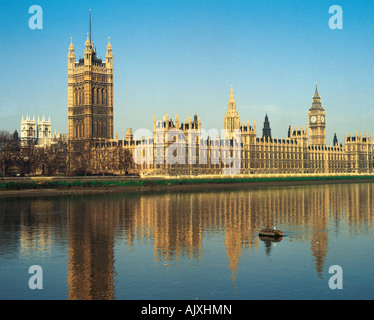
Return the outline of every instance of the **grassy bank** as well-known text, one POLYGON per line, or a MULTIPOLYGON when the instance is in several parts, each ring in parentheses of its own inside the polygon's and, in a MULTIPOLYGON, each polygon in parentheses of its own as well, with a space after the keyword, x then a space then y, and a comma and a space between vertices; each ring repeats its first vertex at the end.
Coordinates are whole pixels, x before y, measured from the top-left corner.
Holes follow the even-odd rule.
POLYGON ((342 176, 303 176, 245 177, 199 178, 158 178, 136 179, 105 179, 105 177, 96 177, 93 179, 87 180, 83 178, 71 178, 62 180, 54 179, 47 180, 39 179, 24 181, 16 181, 0 182, 0 191, 13 190, 29 190, 34 189, 38 190, 49 189, 63 190, 70 189, 105 189, 119 187, 136 188, 134 189, 145 188, 149 188, 175 186, 227 185, 237 184, 250 186, 253 185, 265 185, 298 183, 307 184, 311 183, 348 182, 355 182, 374 181, 374 175, 344 175, 342 176))

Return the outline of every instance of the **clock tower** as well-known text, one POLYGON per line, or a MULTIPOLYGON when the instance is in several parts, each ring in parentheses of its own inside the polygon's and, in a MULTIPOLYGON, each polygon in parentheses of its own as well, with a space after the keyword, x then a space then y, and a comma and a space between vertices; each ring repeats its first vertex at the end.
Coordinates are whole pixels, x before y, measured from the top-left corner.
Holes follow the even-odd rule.
POLYGON ((316 85, 315 94, 314 94, 311 109, 310 107, 308 115, 309 133, 309 145, 314 146, 326 146, 326 114, 324 109, 321 103, 321 98, 318 93, 317 84, 316 85))

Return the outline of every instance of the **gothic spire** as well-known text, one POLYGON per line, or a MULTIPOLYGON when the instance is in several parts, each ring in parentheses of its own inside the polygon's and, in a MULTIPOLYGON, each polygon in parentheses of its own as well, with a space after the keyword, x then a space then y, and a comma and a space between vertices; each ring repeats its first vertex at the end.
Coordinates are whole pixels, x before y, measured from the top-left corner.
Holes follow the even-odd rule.
POLYGON ((108 52, 112 51, 112 47, 110 42, 111 38, 109 36, 108 39, 107 52, 108 52))
POLYGON ((91 43, 89 38, 90 36, 88 32, 87 34, 87 38, 85 44, 86 47, 91 47, 91 43))
POLYGON ((321 99, 320 95, 319 95, 317 86, 317 82, 316 81, 315 95, 314 93, 313 99, 321 99))
POLYGON ((75 49, 73 43, 73 39, 71 36, 71 43, 69 47, 69 50, 71 53, 75 51, 75 49))
POLYGON ((266 114, 264 123, 263 132, 262 138, 266 140, 264 141, 268 141, 272 139, 271 134, 271 130, 270 125, 267 114, 266 114))
POLYGON ((230 95, 228 103, 228 110, 231 112, 236 112, 236 103, 234 98, 233 89, 232 83, 231 82, 230 95))
POLYGON ((235 102, 233 91, 233 87, 231 82, 230 96, 229 101, 230 102, 235 102))
POLYGON ((91 26, 91 9, 89 9, 89 36, 90 34, 89 39, 91 43, 91 33, 92 35, 91 26))
POLYGON ((311 109, 317 109, 324 110, 321 103, 321 98, 318 91, 317 84, 316 82, 316 84, 315 93, 314 93, 311 109))

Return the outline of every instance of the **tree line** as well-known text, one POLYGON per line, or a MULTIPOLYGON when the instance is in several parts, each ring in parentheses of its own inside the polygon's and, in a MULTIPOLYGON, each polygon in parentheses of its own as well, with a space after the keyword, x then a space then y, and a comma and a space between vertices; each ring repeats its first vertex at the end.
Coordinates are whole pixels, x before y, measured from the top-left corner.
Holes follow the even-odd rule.
POLYGON ((16 131, 12 134, 7 131, 0 131, 0 177, 23 176, 52 176, 61 175, 65 176, 78 175, 87 175, 126 174, 130 169, 134 168, 134 163, 130 152, 120 147, 91 149, 86 147, 84 143, 79 142, 69 145, 60 140, 48 146, 22 145, 20 140, 16 131))

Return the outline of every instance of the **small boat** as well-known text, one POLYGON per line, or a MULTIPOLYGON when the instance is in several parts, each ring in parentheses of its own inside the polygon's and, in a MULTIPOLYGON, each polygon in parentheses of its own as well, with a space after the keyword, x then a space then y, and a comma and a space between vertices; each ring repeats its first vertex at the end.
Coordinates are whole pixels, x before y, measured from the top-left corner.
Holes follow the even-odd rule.
POLYGON ((276 238, 284 236, 283 235, 283 234, 280 230, 267 228, 260 229, 259 236, 272 237, 276 238))

